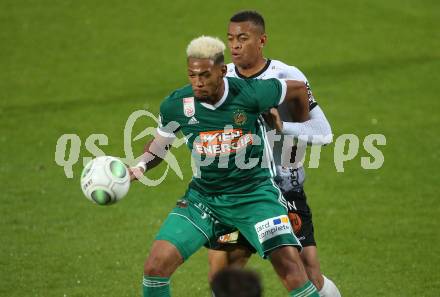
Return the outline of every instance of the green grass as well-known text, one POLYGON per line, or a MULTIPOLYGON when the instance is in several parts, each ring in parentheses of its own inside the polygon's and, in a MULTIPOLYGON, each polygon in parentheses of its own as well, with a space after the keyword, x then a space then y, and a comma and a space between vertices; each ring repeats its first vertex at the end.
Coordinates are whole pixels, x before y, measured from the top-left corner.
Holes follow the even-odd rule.
MULTIPOLYGON (((254 8, 262 12, 266 18, 269 39, 266 55, 297 66, 305 72, 311 82, 316 96, 331 122, 335 135, 354 133, 362 139, 372 132, 386 135, 387 144, 382 148, 386 161, 379 170, 368 171, 361 168, 360 157, 368 155, 361 146, 357 157, 346 163, 344 173, 337 173, 333 161, 334 145, 324 148, 319 169, 308 169, 307 191, 313 210, 322 270, 337 283, 344 296, 365 297, 439 296, 440 288, 440 255, 438 183, 439 152, 439 119, 440 9, 439 1, 292 1, 288 2, 238 1, 216 4, 206 1, 21 1, 3 0, 0 5, 0 144, 2 190, 0 197, 0 296, 94 296, 140 296, 143 262, 157 230, 178 197, 183 193, 190 178, 188 152, 183 147, 175 151, 184 172, 184 181, 171 173, 164 184, 153 188, 134 185, 126 199, 111 207, 97 207, 82 197, 79 184, 82 161, 74 165, 74 179, 67 179, 54 159, 56 141, 64 133, 77 133, 82 141, 80 160, 91 155, 84 149, 85 138, 92 133, 103 133, 109 137, 109 145, 101 147, 106 154, 123 157, 123 131, 126 120, 133 111, 147 107, 156 114, 160 100, 174 89, 185 83, 185 46, 191 38, 205 33, 225 37, 227 20, 237 9, 254 8)), ((200 250, 173 276, 172 289, 174 296, 208 296, 206 250, 200 250)), ((268 297, 286 295, 268 262, 254 257, 249 266, 261 272, 268 297)), ((136 124, 136 131, 141 131, 146 123, 136 124)), ((134 144, 139 154, 143 144, 139 142, 134 144)))

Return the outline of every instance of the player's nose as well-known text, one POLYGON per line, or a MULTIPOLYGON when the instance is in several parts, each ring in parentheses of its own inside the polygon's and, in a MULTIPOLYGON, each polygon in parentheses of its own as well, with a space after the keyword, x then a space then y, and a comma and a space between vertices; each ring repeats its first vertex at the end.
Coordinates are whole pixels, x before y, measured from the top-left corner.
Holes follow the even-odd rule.
POLYGON ((230 48, 233 49, 239 49, 241 47, 240 43, 234 40, 233 40, 229 42, 230 48))
POLYGON ((198 78, 199 79, 196 79, 195 85, 200 88, 203 87, 203 81, 202 80, 198 78))

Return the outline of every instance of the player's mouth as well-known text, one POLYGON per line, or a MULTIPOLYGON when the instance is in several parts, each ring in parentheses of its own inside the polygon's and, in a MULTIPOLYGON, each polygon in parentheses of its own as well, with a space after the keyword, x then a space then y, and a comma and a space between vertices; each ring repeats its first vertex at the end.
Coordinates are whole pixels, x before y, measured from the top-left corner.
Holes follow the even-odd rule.
POLYGON ((240 53, 232 52, 231 55, 233 59, 239 58, 241 55, 240 53))
POLYGON ((206 91, 202 89, 194 89, 193 91, 195 96, 198 97, 202 97, 207 95, 207 91, 206 91))

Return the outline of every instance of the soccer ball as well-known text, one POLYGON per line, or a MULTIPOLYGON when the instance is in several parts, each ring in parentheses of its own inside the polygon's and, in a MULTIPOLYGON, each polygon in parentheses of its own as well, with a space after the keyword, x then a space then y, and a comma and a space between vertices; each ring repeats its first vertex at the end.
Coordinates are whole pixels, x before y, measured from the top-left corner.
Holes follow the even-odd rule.
POLYGON ((115 203, 123 198, 128 192, 130 184, 130 179, 128 171, 125 165, 117 158, 109 156, 101 156, 92 160, 85 166, 81 175, 81 187, 84 194, 88 199, 100 205, 109 205, 115 203))

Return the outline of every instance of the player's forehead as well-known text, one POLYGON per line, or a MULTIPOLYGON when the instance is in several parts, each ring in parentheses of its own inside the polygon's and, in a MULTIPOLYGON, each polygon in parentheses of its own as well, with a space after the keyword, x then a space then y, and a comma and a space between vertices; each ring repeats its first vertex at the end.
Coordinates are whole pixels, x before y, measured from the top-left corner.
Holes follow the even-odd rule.
POLYGON ((202 58, 194 58, 190 57, 187 62, 188 66, 188 71, 195 73, 200 73, 208 71, 212 71, 215 66, 214 61, 210 59, 202 58))
POLYGON ((261 30, 257 25, 250 21, 244 21, 242 22, 230 22, 228 26, 228 30, 227 35, 235 37, 241 35, 261 35, 261 30))

